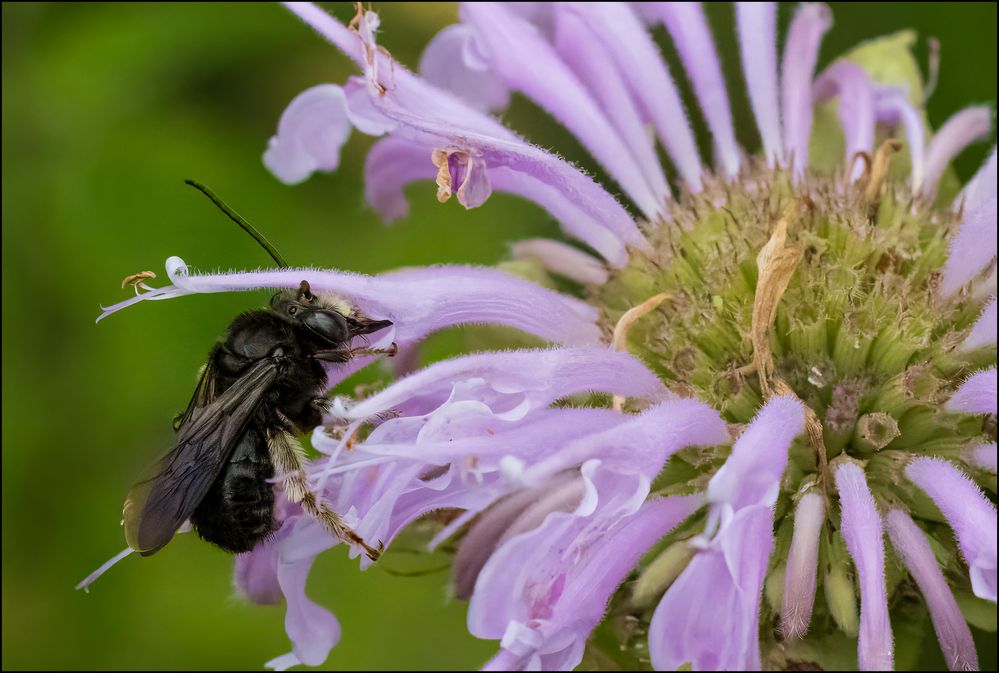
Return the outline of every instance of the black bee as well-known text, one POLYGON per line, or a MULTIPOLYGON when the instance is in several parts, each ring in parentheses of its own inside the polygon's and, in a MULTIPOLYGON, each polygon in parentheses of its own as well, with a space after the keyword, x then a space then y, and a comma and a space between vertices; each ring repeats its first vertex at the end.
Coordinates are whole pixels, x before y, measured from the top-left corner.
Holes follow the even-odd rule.
MULTIPOLYGON (((280 292, 272 298, 270 308, 246 312, 234 319, 223 339, 212 349, 188 408, 175 421, 176 439, 173 448, 149 469, 128 494, 122 515, 128 546, 146 556, 165 546, 180 526, 188 519, 202 538, 233 554, 248 551, 274 531, 274 493, 270 480, 279 474, 285 495, 339 538, 362 546, 373 560, 380 552, 364 542, 310 489, 303 466, 303 451, 295 436, 320 424, 326 406, 324 362, 344 363, 359 352, 350 348, 353 337, 372 333, 392 325, 389 320, 371 320, 358 315, 346 315, 314 295, 304 279, 297 292, 280 292)), ((222 207, 220 200, 199 185, 195 185, 222 207)), ((281 266, 284 260, 272 252, 281 266)), ((387 352, 364 349, 364 353, 387 352)))

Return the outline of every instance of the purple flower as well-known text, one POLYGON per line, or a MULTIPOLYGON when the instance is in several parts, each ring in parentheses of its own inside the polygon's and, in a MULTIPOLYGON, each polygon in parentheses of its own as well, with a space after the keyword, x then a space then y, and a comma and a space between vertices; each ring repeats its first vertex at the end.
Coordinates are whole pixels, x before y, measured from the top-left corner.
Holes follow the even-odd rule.
MULTIPOLYGON (((459 23, 445 28, 427 46, 417 75, 403 67, 376 41, 381 19, 362 9, 348 27, 310 3, 289 3, 290 10, 354 61, 361 73, 340 84, 319 84, 296 97, 282 115, 263 161, 282 182, 294 183, 339 166, 340 149, 353 129, 376 138, 365 161, 365 198, 386 221, 406 216, 409 182, 433 183, 438 201, 485 208, 494 189, 530 199, 555 219, 573 242, 533 239, 512 244, 513 269, 567 290, 558 292, 494 269, 447 265, 367 276, 313 269, 198 275, 175 256, 166 263, 172 285, 146 291, 105 311, 102 316, 134 303, 205 292, 297 287, 303 279, 335 305, 392 323, 371 346, 401 348, 405 376, 367 397, 335 396, 311 443, 322 454, 307 467, 311 484, 364 539, 387 547, 405 527, 440 509, 455 515, 426 536, 429 549, 454 541, 454 596, 469 600, 468 630, 499 645, 489 669, 572 670, 589 655, 624 668, 752 669, 842 665, 835 631, 858 636, 857 663, 863 669, 891 668, 895 637, 917 637, 889 622, 889 601, 921 594, 950 667, 976 666, 977 655, 950 587, 969 580, 976 596, 996 601, 996 510, 979 486, 995 490, 995 362, 996 152, 957 196, 949 187, 948 165, 967 145, 990 135, 991 110, 966 107, 935 132, 925 125, 923 83, 904 38, 887 38, 862 45, 815 72, 833 13, 821 3, 795 9, 778 63, 776 4, 736 4, 735 15, 742 70, 762 149, 756 156, 739 148, 726 79, 699 3, 463 3, 459 23), (522 139, 494 117, 515 93, 526 97, 571 132, 613 182, 605 188, 570 163, 522 139), (433 331, 470 322, 509 326, 549 342, 548 348, 472 354, 416 368, 418 344, 433 331), (952 527, 968 575, 960 577, 939 534, 940 513, 952 527), (670 70, 649 30, 662 22, 683 67, 670 70), (713 163, 700 156, 690 122, 700 114, 711 134, 713 163), (609 649, 590 634, 620 618, 633 626, 609 649), (887 582, 883 528, 909 574, 887 582), (687 79, 694 96, 684 102, 676 81, 687 79)), ((295 506, 281 506, 276 536, 236 560, 236 584, 253 602, 287 602, 286 627, 293 649, 269 665, 321 664, 340 636, 336 618, 304 595, 306 577, 316 556, 339 543, 295 506)), ((332 387, 373 360, 367 355, 328 373, 332 387)))
POLYGON ((842 533, 856 568, 860 590, 861 608, 858 654, 858 663, 861 670, 893 670, 893 635, 889 620, 884 568, 883 528, 881 518, 866 481, 863 469, 853 462, 845 462, 835 468, 835 482, 839 494, 842 516, 842 533))
POLYGON ((759 641, 759 603, 768 561, 773 548, 773 510, 791 442, 804 428, 804 414, 800 403, 790 398, 775 398, 762 409, 733 447, 731 456, 710 481, 707 494, 709 509, 704 536, 695 543, 698 550, 690 564, 666 593, 652 617, 649 640, 652 663, 657 669, 675 669, 689 661, 697 670, 754 670, 760 668, 759 641))

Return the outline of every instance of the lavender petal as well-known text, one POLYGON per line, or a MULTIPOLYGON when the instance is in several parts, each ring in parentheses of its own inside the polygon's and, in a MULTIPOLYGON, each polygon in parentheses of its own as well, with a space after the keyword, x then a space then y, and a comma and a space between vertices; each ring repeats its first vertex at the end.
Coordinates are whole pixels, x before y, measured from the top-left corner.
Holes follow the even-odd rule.
POLYGON ((768 166, 772 167, 784 158, 780 112, 780 101, 778 88, 776 27, 777 5, 772 2, 736 2, 736 15, 742 68, 747 85, 748 93, 763 145, 763 151, 768 166))
POLYGON ((492 66, 510 88, 519 91, 537 103, 573 133, 618 183, 646 216, 653 217, 659 211, 660 203, 648 186, 641 171, 619 135, 585 87, 533 25, 498 3, 477 2, 461 4, 462 21, 474 29, 476 39, 492 66))
POLYGON ((676 47, 692 85, 705 118, 724 174, 730 178, 738 174, 740 166, 740 150, 736 141, 726 86, 710 30, 700 3, 692 2, 664 2, 654 3, 676 47))
POLYGON ((860 670, 893 670, 893 639, 891 625, 889 620, 884 570, 884 548, 882 522, 873 498, 867 485, 863 469, 853 462, 840 464, 835 470, 834 477, 840 500, 842 520, 841 529, 849 552, 855 564, 860 589, 861 607, 858 649, 858 663, 860 670))
POLYGON ((940 179, 950 162, 971 143, 988 137, 991 131, 992 109, 983 106, 965 108, 951 116, 937 132, 928 145, 926 155, 925 176, 922 193, 931 196, 935 194, 940 179))
POLYGON ((813 491, 803 495, 797 504, 794 517, 794 530, 787 562, 781 609, 781 631, 786 639, 802 638, 807 632, 811 619, 815 596, 818 559, 819 539, 825 519, 825 501, 822 495, 813 491))
MULTIPOLYGON (((865 70, 859 65, 845 61, 838 61, 828 67, 818 76, 813 85, 812 94, 814 104, 820 104, 838 95, 839 99, 839 116, 844 132, 846 154, 844 160, 844 165, 850 165, 853 157, 860 152, 870 154, 873 148, 875 125, 874 91, 865 70)), ((858 163, 853 166, 852 179, 857 180, 863 173, 863 166, 858 163)))
POLYGON ((628 148, 642 172, 643 176, 659 206, 656 214, 662 215, 662 208, 671 197, 670 189, 656 154, 655 142, 646 131, 639 109, 618 69, 613 55, 599 37, 572 9, 562 3, 554 7, 555 29, 554 43, 558 53, 593 94, 628 148))
POLYGON ((419 69, 421 76, 433 85, 449 91, 459 97, 474 109, 485 112, 503 109, 509 104, 510 91, 497 75, 488 68, 476 42, 474 32, 470 27, 460 24, 444 27, 430 42, 421 56, 419 69))
POLYGON ((878 123, 893 125, 901 123, 905 131, 911 166, 911 185, 914 192, 919 192, 923 186, 925 167, 925 138, 924 123, 921 113, 912 105, 906 92, 899 87, 889 86, 875 86, 875 109, 878 123))
POLYGON ((973 414, 997 414, 997 370, 994 366, 988 369, 977 372, 964 381, 947 402, 947 408, 952 411, 973 414))
POLYGON ((911 462, 906 469, 906 475, 929 496, 943 513, 954 532, 963 556, 969 568, 972 587, 975 595, 995 603, 997 596, 997 515, 995 507, 972 481, 949 462, 939 459, 921 457, 911 462))
POLYGON ((822 39, 832 24, 832 13, 825 4, 814 3, 800 6, 790 26, 783 53, 781 83, 782 116, 784 127, 784 148, 790 159, 793 174, 796 178, 801 176, 808 164, 808 152, 813 116, 812 80, 822 39))
POLYGON ((952 295, 976 276, 997 256, 997 171, 996 148, 988 160, 965 189, 963 203, 963 218, 957 233, 951 242, 948 259, 945 265, 940 291, 944 297, 952 295))
POLYGON ((977 654, 971 632, 924 535, 906 512, 894 508, 886 517, 888 530, 892 543, 909 572, 915 580, 926 601, 938 640, 949 669, 953 671, 979 670, 977 654))
POLYGON ((633 97, 637 100, 645 118, 652 121, 660 141, 666 149, 686 188, 693 192, 699 192, 702 187, 702 166, 693 135, 677 90, 658 48, 632 8, 622 3, 574 3, 569 5, 603 42, 605 49, 615 57, 619 71, 627 83, 633 97))
MULTIPOLYGON (((394 340, 400 344, 413 342, 436 330, 452 325, 483 322, 511 326, 543 338, 566 343, 595 343, 601 338, 595 324, 595 310, 580 301, 554 292, 501 272, 484 268, 449 266, 401 271, 374 277, 344 272, 309 269, 230 273, 192 276, 183 260, 173 257, 167 260, 167 272, 174 284, 171 297, 185 294, 251 290, 263 288, 297 288, 303 279, 308 281, 314 290, 332 292, 349 300, 370 318, 393 320, 394 326, 380 333, 376 346, 394 340)), ((105 310, 105 316, 135 302, 130 300, 105 310)))
POLYGON ((997 342, 997 299, 993 297, 971 329, 961 346, 962 350, 969 351, 988 346, 995 346, 997 342))

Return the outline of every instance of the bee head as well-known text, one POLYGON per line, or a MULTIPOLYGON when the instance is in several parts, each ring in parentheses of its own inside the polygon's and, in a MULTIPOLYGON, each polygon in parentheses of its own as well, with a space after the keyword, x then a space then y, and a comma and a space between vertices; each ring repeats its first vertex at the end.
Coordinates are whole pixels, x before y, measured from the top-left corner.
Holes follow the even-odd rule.
POLYGON ((307 281, 303 280, 296 293, 278 293, 273 296, 271 302, 271 310, 288 322, 304 327, 310 334, 329 344, 337 345, 347 343, 355 336, 372 333, 392 325, 392 321, 360 319, 345 316, 331 307, 324 304, 313 294, 307 281))

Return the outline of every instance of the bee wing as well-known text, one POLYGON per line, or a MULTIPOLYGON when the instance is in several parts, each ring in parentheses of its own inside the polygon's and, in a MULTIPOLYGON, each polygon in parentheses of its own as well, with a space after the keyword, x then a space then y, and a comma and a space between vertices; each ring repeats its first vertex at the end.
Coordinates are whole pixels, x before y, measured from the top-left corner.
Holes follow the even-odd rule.
POLYGON ((218 344, 212 351, 206 364, 202 367, 197 385, 190 401, 184 412, 175 418, 173 426, 176 432, 189 423, 194 413, 198 408, 208 406, 216 399, 216 377, 217 359, 221 349, 218 344))
POLYGON ((256 364, 227 390, 206 406, 194 408, 187 423, 180 427, 174 447, 150 468, 129 493, 123 510, 123 524, 128 545, 145 556, 153 553, 168 543, 178 528, 195 510, 221 472, 235 445, 246 429, 265 394, 277 376, 277 365, 272 359, 265 359, 256 364))

